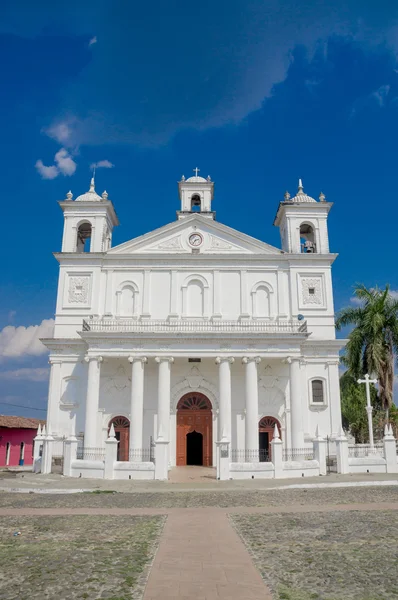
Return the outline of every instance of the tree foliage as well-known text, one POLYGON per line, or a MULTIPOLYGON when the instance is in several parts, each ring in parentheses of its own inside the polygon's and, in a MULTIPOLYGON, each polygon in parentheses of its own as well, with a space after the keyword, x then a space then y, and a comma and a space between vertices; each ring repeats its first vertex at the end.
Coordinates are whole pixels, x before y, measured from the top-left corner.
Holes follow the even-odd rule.
MULTIPOLYGON (((383 409, 388 410, 393 406, 394 356, 398 357, 398 301, 390 295, 389 285, 383 290, 378 288, 368 289, 362 284, 356 286, 354 294, 361 303, 356 307, 348 307, 341 310, 337 317, 336 324, 337 329, 349 325, 355 325, 348 337, 345 355, 342 362, 348 367, 348 373, 355 379, 368 373, 377 378, 378 384, 380 401, 383 409)), ((350 392, 352 399, 357 396, 350 392)))
MULTIPOLYGON (((369 443, 369 432, 366 408, 366 390, 364 384, 358 384, 356 379, 347 370, 340 378, 340 380, 342 420, 344 429, 350 432, 355 438, 355 443, 369 443)), ((370 386, 371 404, 373 408, 373 426, 374 436, 376 440, 382 439, 385 422, 385 413, 375 385, 371 384, 370 386)), ((389 416, 390 421, 393 427, 395 437, 397 437, 398 431, 398 410, 396 406, 392 405, 389 416)))

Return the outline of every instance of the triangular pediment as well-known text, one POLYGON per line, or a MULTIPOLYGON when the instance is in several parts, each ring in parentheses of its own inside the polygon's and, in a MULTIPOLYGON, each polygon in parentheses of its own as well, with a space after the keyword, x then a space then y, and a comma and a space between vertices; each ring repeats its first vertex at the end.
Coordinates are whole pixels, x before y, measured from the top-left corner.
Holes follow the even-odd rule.
POLYGON ((199 215, 193 215, 172 223, 144 235, 119 245, 109 250, 107 254, 182 254, 197 251, 203 254, 280 254, 281 250, 227 226, 199 215))

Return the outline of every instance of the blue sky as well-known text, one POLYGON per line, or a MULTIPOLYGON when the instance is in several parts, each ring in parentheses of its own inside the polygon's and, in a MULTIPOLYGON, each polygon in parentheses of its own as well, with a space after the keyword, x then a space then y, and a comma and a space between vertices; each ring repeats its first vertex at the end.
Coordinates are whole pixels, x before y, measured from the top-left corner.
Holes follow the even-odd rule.
POLYGON ((150 2, 108 1, 59 3, 46 1, 3 0, 0 10, 0 132, 3 261, 0 296, 0 413, 42 416, 46 401, 48 374, 47 355, 36 339, 50 330, 55 304, 58 266, 51 253, 60 249, 63 221, 57 202, 71 188, 75 196, 89 189, 90 164, 103 162, 96 175, 97 192, 108 191, 122 224, 115 232, 113 243, 118 244, 173 220, 178 207, 177 180, 198 165, 202 175, 210 174, 216 184, 214 205, 218 220, 277 246, 280 233, 271 225, 279 202, 287 189, 293 193, 301 176, 307 193, 317 198, 321 190, 334 205, 329 218, 330 249, 341 254, 334 265, 335 309, 349 304, 355 282, 398 288, 396 263, 398 98, 398 9, 391 1, 237 0, 230 2, 150 2), (148 208, 156 198, 157 210, 148 208))

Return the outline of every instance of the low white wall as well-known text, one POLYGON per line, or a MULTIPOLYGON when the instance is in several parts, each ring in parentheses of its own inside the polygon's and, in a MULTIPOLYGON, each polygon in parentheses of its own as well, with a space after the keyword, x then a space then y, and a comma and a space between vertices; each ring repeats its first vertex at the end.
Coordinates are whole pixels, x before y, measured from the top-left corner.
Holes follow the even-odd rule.
POLYGON ((318 461, 314 460, 307 460, 305 461, 298 461, 284 462, 282 472, 281 478, 292 478, 314 476, 319 476, 320 470, 318 461))
POLYGON ((230 463, 230 479, 251 479, 274 478, 274 465, 269 462, 261 462, 257 463, 230 463))
POLYGON ((150 462, 142 462, 140 463, 123 461, 123 462, 120 461, 115 463, 114 468, 113 478, 116 479, 149 480, 154 480, 155 476, 155 467, 154 463, 150 462))
POLYGON ((102 479, 104 478, 104 462, 97 460, 82 460, 78 460, 72 461, 71 468, 71 476, 76 477, 102 479))
POLYGON ((386 460, 379 456, 372 457, 366 456, 367 457, 353 458, 349 458, 348 461, 349 469, 350 473, 386 473, 387 469, 386 460))

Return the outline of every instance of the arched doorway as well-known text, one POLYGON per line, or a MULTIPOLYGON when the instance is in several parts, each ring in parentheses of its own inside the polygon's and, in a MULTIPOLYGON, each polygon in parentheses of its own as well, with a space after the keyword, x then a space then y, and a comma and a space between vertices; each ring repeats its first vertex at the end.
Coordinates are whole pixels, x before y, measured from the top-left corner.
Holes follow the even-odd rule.
POLYGON ((183 396, 178 403, 177 408, 177 458, 176 462, 177 466, 193 465, 212 466, 212 407, 210 401, 205 395, 198 392, 191 392, 183 396))
POLYGON ((281 436, 281 427, 279 422, 275 417, 265 416, 260 420, 259 425, 259 461, 264 462, 271 459, 271 442, 274 436, 275 424, 277 426, 279 433, 280 438, 281 436))
POLYGON ((125 417, 121 416, 116 416, 109 422, 108 429, 108 433, 111 426, 113 423, 116 438, 119 442, 117 452, 117 461, 129 461, 129 440, 130 424, 129 420, 125 417))

